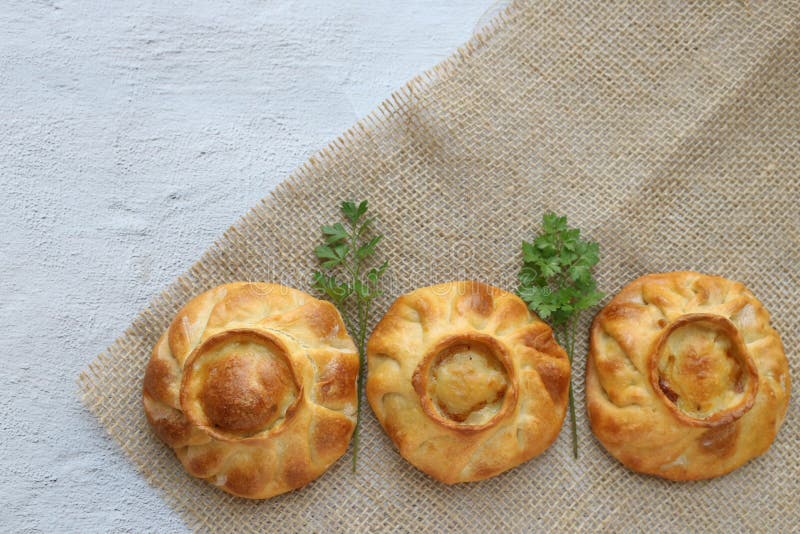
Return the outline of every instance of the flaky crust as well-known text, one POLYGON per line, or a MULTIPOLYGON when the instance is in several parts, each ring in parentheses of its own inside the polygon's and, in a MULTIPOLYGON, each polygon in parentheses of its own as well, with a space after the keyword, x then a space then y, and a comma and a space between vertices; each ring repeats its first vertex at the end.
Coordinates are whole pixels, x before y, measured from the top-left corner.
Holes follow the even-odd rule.
POLYGON ((630 469, 674 480, 705 479, 727 473, 768 450, 784 418, 790 394, 790 379, 787 360, 778 334, 771 326, 768 311, 741 283, 692 271, 645 275, 627 285, 596 315, 592 328, 586 374, 587 409, 593 431, 608 451, 630 469))
POLYGON ((338 312, 330 303, 318 300, 303 292, 276 284, 239 282, 219 286, 193 298, 178 313, 155 347, 144 376, 143 399, 145 414, 156 434, 173 449, 188 472, 233 494, 247 498, 264 499, 302 486, 319 476, 346 451, 355 423, 358 356, 338 312))
POLYGON ((551 328, 530 311, 520 298, 498 288, 472 281, 459 281, 418 289, 397 299, 373 331, 367 346, 368 371, 366 393, 374 413, 403 456, 416 467, 438 480, 449 484, 485 479, 509 469, 541 453, 556 439, 562 424, 567 404, 570 369, 566 353, 554 340, 551 328))

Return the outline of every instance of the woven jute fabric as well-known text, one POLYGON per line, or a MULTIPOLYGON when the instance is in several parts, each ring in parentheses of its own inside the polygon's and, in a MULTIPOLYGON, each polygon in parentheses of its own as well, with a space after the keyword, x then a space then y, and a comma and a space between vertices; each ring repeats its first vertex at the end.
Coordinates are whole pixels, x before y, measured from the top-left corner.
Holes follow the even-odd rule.
POLYGON ((533 237, 544 210, 555 210, 601 245, 601 261, 596 270, 600 288, 611 295, 636 276, 651 272, 691 269, 741 280, 765 303, 785 344, 794 383, 798 384, 800 325, 800 10, 799 2, 515 2, 488 28, 441 65, 415 79, 297 171, 232 227, 193 267, 143 310, 126 332, 85 371, 80 380, 86 404, 140 470, 192 527, 209 530, 310 531, 507 531, 598 529, 603 530, 790 531, 800 529, 800 424, 795 400, 771 450, 730 474, 710 481, 675 483, 630 472, 609 456, 592 436, 585 415, 583 370, 591 312, 583 318, 574 369, 581 457, 572 459, 567 426, 551 449, 526 464, 488 481, 455 486, 438 484, 403 461, 365 403, 358 471, 354 474, 347 456, 304 489, 259 503, 236 498, 187 475, 170 450, 149 430, 141 406, 142 376, 151 348, 176 311, 192 296, 217 284, 237 280, 265 280, 308 290, 320 225, 337 219, 341 199, 367 199, 383 233, 379 254, 389 261, 387 294, 376 306, 380 314, 397 294, 434 283, 469 277, 513 291, 520 262, 520 241, 533 237))

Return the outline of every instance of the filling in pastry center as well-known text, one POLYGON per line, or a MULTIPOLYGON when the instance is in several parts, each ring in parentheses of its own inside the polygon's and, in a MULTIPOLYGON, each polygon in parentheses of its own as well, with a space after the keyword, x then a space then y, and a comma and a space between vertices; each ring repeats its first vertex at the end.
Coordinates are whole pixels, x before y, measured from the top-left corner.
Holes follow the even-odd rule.
POLYGON ((196 416, 198 423, 209 426, 228 434, 233 438, 247 437, 272 428, 279 424, 287 417, 287 413, 299 394, 294 375, 285 355, 280 347, 261 337, 238 334, 200 348, 202 352, 191 365, 189 380, 183 387, 188 388, 186 408, 196 416))
POLYGON ((432 367, 428 385, 428 393, 443 415, 456 422, 468 425, 476 425, 483 424, 494 416, 500 408, 509 384, 509 380, 505 369, 501 362, 485 347, 473 344, 453 347, 443 354, 432 367))
POLYGON ((738 353, 735 343, 724 330, 706 320, 688 323, 672 330, 669 334, 658 355, 658 386, 667 398, 683 412, 693 418, 702 419, 740 402, 744 395, 749 376, 744 366, 743 356, 738 353))

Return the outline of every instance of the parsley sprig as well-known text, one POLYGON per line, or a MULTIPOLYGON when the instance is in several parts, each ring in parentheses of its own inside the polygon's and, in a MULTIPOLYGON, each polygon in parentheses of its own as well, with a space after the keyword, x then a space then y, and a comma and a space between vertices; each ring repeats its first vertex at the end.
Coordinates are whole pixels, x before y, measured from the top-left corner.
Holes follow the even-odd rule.
MULTIPOLYGON (((556 340, 566 351, 572 367, 577 328, 580 312, 597 304, 605 295, 596 289, 596 282, 590 270, 598 263, 599 247, 597 243, 581 240, 579 229, 567 227, 567 216, 558 216, 552 212, 543 216, 541 233, 531 242, 522 242, 523 265, 519 273, 519 296, 528 304, 529 308, 551 324, 556 340)), ((569 404, 572 438, 573 456, 578 457, 578 447, 573 388, 570 380, 569 395, 569 404)))
POLYGON ((387 267, 387 262, 367 270, 365 264, 383 237, 382 235, 371 235, 370 226, 373 220, 365 217, 369 203, 365 200, 358 204, 347 201, 340 204, 345 223, 339 222, 321 227, 325 244, 316 247, 313 251, 320 261, 321 271, 314 271, 312 287, 327 296, 341 313, 348 331, 355 339, 359 357, 359 372, 357 382, 357 417, 353 440, 353 471, 356 469, 359 443, 360 407, 364 387, 366 340, 370 309, 374 299, 382 295, 381 279, 387 267))

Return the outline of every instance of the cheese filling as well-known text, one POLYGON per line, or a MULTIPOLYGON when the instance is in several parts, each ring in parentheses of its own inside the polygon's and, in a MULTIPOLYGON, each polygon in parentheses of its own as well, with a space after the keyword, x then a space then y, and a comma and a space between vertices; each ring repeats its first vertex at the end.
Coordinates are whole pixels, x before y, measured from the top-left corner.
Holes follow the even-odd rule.
POLYGON ((486 422, 500 409, 509 383, 508 376, 501 362, 488 351, 478 347, 464 346, 449 351, 449 354, 439 360, 432 368, 428 386, 429 394, 443 415, 456 422, 468 425, 478 425, 486 422))
POLYGON ((698 419, 707 417, 740 401, 743 396, 748 375, 736 353, 734 344, 727 334, 707 323, 701 321, 687 324, 673 330, 670 334, 659 355, 658 367, 659 377, 658 384, 665 396, 683 412, 690 416, 698 419))

